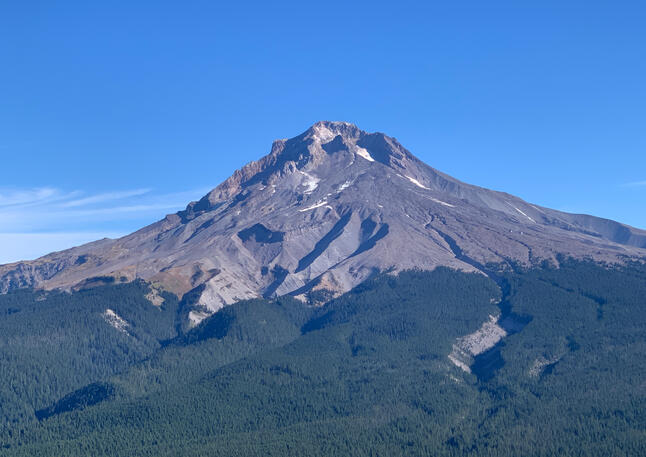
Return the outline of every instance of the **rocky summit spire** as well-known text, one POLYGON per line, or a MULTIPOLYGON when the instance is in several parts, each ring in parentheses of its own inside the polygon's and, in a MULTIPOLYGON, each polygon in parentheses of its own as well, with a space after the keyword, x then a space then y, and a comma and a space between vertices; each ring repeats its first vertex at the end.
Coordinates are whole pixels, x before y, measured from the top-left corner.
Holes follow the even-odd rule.
POLYGON ((20 287, 53 288, 85 287, 88 278, 111 276, 121 280, 145 279, 182 296, 186 323, 195 323, 226 305, 245 298, 291 294, 300 298, 322 294, 329 297, 351 289, 376 271, 398 271, 411 268, 432 269, 440 265, 472 271, 489 262, 503 263, 511 261, 528 265, 546 260, 556 262, 559 254, 614 262, 646 255, 646 232, 617 223, 589 216, 567 214, 533 205, 513 196, 470 185, 435 170, 412 155, 397 140, 382 133, 370 133, 346 122, 319 121, 295 138, 275 141, 267 155, 243 167, 197 202, 183 210, 121 239, 102 241, 46 256, 36 261, 0 266, 0 292, 20 287))
POLYGON ((323 144, 331 141, 337 136, 347 139, 357 138, 362 134, 367 134, 355 125, 347 122, 335 121, 318 121, 309 128, 305 133, 306 137, 323 144))
POLYGON ((312 173, 320 167, 327 169, 323 173, 331 173, 330 167, 356 167, 372 163, 389 167, 400 171, 408 169, 408 173, 417 182, 424 182, 424 173, 417 169, 424 165, 395 140, 381 133, 367 133, 351 123, 336 121, 318 121, 303 133, 291 139, 280 139, 274 141, 268 154, 257 161, 250 162, 239 170, 199 201, 189 204, 186 210, 180 213, 183 219, 189 219, 218 207, 220 203, 234 197, 244 195, 247 189, 251 189, 258 184, 265 186, 274 184, 283 177, 298 172, 302 174, 312 173))

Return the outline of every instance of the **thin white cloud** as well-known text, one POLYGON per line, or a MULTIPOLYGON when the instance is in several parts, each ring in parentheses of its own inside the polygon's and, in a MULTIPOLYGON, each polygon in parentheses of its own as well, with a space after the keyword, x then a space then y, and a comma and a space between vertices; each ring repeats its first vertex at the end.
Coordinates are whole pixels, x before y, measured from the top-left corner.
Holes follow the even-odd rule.
POLYGON ((189 201, 200 199, 209 189, 196 189, 164 194, 156 194, 148 189, 138 189, 90 194, 77 191, 69 192, 54 188, 44 187, 28 189, 0 189, 0 264, 37 258, 52 252, 69 248, 106 237, 115 238, 123 236, 136 229, 160 219, 167 214, 183 209, 189 201))
POLYGON ((19 205, 29 205, 44 202, 61 195, 60 191, 54 188, 40 188, 21 190, 8 190, 0 191, 0 207, 3 207, 19 205))
POLYGON ((634 181, 636 182, 631 182, 623 184, 623 187, 646 187, 646 181, 634 181))
POLYGON ((66 191, 52 187, 40 187, 27 189, 0 189, 0 264, 37 258, 52 252, 69 248, 103 238, 117 238, 162 218, 167 214, 183 209, 191 201, 199 199, 210 190, 206 188, 189 190, 163 194, 156 194, 150 189, 142 189, 118 190, 93 194, 79 191, 66 191))
POLYGON ((70 208, 89 205, 134 197, 144 195, 150 192, 150 189, 135 189, 126 191, 103 193, 91 196, 73 200, 62 203, 60 206, 64 208, 70 208))
POLYGON ((78 191, 68 192, 55 188, 43 187, 44 188, 0 190, 0 232, 9 233, 64 232, 94 232, 116 227, 138 228, 162 218, 167 214, 183 209, 187 203, 203 196, 210 189, 197 189, 164 194, 156 194, 149 189, 132 189, 90 194, 78 191))

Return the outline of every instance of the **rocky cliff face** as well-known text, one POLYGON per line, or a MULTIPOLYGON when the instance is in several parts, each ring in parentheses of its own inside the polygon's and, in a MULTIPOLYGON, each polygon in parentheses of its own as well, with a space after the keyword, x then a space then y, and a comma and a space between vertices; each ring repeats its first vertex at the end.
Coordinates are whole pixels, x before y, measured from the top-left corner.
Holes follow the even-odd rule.
POLYGON ((367 133, 345 122, 320 122, 293 139, 275 141, 268 155, 243 167, 199 201, 188 204, 187 208, 119 240, 102 240, 31 261, 0 266, 0 291, 23 287, 70 288, 87 286, 91 278, 108 276, 119 282, 142 278, 185 297, 191 307, 190 318, 194 323, 224 306, 244 298, 290 294, 298 296, 320 290, 322 294, 345 292, 379 270, 432 269, 440 265, 466 270, 478 270, 482 264, 512 260, 526 264, 555 260, 558 254, 613 262, 646 257, 646 232, 615 222, 590 216, 568 214, 533 205, 513 196, 465 184, 422 163, 393 138, 380 133, 367 133))

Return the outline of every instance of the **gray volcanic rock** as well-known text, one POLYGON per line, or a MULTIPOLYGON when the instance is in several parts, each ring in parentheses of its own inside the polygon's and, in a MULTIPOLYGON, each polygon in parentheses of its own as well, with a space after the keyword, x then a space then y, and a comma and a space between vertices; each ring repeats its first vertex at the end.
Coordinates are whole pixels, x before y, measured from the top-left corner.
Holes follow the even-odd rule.
POLYGON ((440 265, 466 270, 478 270, 482 264, 512 260, 528 265, 546 260, 556 262, 557 254, 613 262, 646 257, 646 232, 609 220, 583 215, 568 214, 533 205, 511 195, 465 184, 422 163, 394 139, 380 133, 367 133, 345 122, 319 122, 293 139, 274 141, 270 154, 242 168, 197 202, 190 203, 186 209, 120 239, 99 241, 43 257, 34 261, 0 266, 0 291, 22 287, 51 288, 73 288, 89 278, 109 276, 122 280, 145 279, 182 296, 192 308, 189 316, 194 323, 223 306, 244 298, 290 294, 298 295, 318 289, 339 293, 351 289, 377 270, 432 269, 440 265))

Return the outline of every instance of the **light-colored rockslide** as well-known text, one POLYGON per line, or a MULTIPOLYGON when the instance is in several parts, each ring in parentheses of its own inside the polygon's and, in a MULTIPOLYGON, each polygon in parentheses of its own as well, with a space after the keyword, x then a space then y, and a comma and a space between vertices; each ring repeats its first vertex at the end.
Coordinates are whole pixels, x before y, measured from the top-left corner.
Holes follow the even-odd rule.
POLYGON ((105 321, 117 330, 123 333, 128 334, 128 327, 130 327, 130 324, 120 316, 116 312, 111 309, 106 309, 103 315, 105 321))
POLYGON ((537 377, 541 375, 549 366, 552 366, 558 362, 559 362, 562 357, 562 355, 558 356, 554 356, 550 357, 541 356, 536 359, 533 364, 530 368, 528 372, 530 377, 537 377))
POLYGON ((498 316, 490 315, 488 321, 484 322, 480 328, 475 332, 459 338, 453 346, 452 351, 448 357, 451 362, 466 372, 472 372, 470 368, 474 361, 475 357, 494 347, 501 339, 507 336, 507 332, 498 324, 498 316))
POLYGON ((275 141, 268 155, 243 167, 197 202, 190 203, 186 209, 120 239, 106 239, 29 261, 0 266, 0 292, 22 287, 71 289, 90 277, 111 276, 124 281, 142 278, 181 296, 190 291, 192 313, 188 314, 195 322, 226 305, 245 298, 289 294, 302 295, 312 290, 327 289, 336 294, 350 289, 378 270, 431 269, 441 265, 470 271, 482 264, 510 259, 526 264, 546 259, 554 262, 558 253, 613 262, 646 255, 646 232, 617 223, 589 216, 568 214, 532 205, 511 195, 465 184, 422 163, 393 138, 380 133, 368 133, 345 122, 318 122, 296 138, 275 141))

